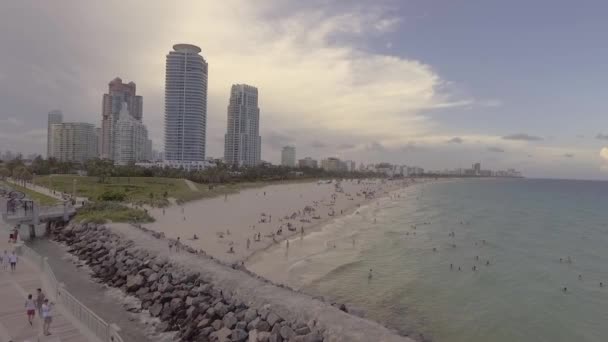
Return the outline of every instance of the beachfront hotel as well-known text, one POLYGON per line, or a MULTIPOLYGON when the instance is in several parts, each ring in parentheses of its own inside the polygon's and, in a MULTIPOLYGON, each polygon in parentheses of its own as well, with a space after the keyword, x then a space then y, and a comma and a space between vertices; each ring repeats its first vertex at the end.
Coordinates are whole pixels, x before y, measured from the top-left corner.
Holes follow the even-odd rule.
POLYGON ((53 124, 58 124, 63 122, 63 113, 59 110, 53 110, 48 113, 47 130, 47 158, 54 157, 53 138, 52 130, 51 129, 53 124))
POLYGON ((136 85, 134 82, 124 83, 121 78, 117 77, 108 83, 108 93, 103 94, 102 105, 101 142, 101 158, 114 159, 116 142, 115 138, 115 128, 123 103, 126 103, 128 112, 136 121, 141 121, 143 116, 143 97, 136 95, 136 85))
POLYGON ((76 122, 78 123, 59 123, 51 124, 51 135, 53 151, 53 157, 60 161, 79 162, 83 162, 97 157, 97 144, 98 140, 94 124, 76 122))
POLYGON ((291 146, 285 146, 282 148, 281 159, 281 165, 284 166, 291 167, 295 167, 296 165, 296 152, 295 147, 291 146))
POLYGON ((260 111, 258 105, 258 88, 244 84, 236 84, 231 86, 231 92, 227 114, 227 132, 225 135, 225 143, 224 160, 226 164, 237 166, 254 166, 259 164, 261 159, 261 138, 259 134, 259 127, 260 111))
POLYGON ((201 162, 205 160, 206 146, 207 98, 208 64, 200 54, 201 49, 195 45, 185 44, 176 44, 166 57, 165 100, 165 159, 175 165, 182 163, 201 162))

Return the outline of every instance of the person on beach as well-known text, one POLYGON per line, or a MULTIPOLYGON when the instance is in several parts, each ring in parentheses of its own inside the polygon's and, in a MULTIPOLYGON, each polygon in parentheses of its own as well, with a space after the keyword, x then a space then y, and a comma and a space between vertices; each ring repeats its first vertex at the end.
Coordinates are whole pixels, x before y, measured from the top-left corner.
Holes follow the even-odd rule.
POLYGON ((42 317, 44 321, 43 326, 43 333, 46 337, 47 336, 51 335, 50 331, 50 327, 52 322, 52 309, 54 305, 54 303, 48 301, 50 300, 46 299, 45 299, 41 309, 42 311, 42 317))
POLYGON ((10 268, 11 266, 11 272, 17 271, 16 270, 17 259, 18 260, 16 253, 15 255, 15 251, 13 251, 9 256, 10 268))
POLYGON ((247 239, 246 248, 249 249, 250 247, 250 239, 249 238, 247 239))
POLYGON ((28 319, 29 324, 33 327, 33 322, 32 322, 35 315, 36 309, 36 305, 34 300, 32 294, 29 294, 25 302, 25 306, 26 312, 28 319))
POLYGON ((286 249, 289 249, 289 240, 286 240, 286 249))
POLYGON ((173 244, 170 240, 168 243, 169 250, 170 254, 172 252, 173 244))
POLYGON ((372 269, 369 270, 368 279, 372 279, 373 275, 372 273, 372 269))
POLYGON ((36 307, 38 311, 40 317, 42 317, 42 305, 43 305, 46 298, 44 293, 42 292, 41 288, 38 288, 37 291, 37 296, 35 301, 36 307))

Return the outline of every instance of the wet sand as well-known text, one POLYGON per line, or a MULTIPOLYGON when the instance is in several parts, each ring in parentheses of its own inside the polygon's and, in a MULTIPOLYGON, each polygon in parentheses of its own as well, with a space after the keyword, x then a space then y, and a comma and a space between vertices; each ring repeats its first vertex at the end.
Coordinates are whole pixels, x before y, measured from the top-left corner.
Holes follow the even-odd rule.
MULTIPOLYGON (((298 234, 307 234, 330 220, 354 211, 360 206, 376 198, 386 196, 389 192, 412 184, 411 180, 382 181, 378 180, 355 180, 342 182, 323 183, 315 182, 273 185, 261 188, 248 189, 235 194, 196 201, 163 209, 159 208, 149 209, 150 213, 157 221, 143 226, 165 234, 167 238, 180 239, 181 243, 200 250, 224 262, 244 262, 255 253, 284 241, 288 237, 298 234), (255 235, 261 237, 257 242, 255 235), (192 239, 196 233, 198 239, 192 239), (310 211, 304 212, 307 207, 310 211), (291 225, 292 231, 287 227, 291 225)), ((416 183, 423 182, 417 179, 416 183)))

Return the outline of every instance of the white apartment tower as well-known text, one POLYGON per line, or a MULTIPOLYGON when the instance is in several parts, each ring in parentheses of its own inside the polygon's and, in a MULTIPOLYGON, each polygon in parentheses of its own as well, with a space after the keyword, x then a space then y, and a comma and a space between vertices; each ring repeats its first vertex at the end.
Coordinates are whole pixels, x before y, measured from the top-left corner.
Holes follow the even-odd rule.
POLYGON ((53 153, 54 157, 61 161, 79 162, 81 163, 97 157, 97 146, 98 140, 94 124, 82 123, 57 123, 51 125, 53 153))
POLYGON ((124 165, 148 159, 148 133, 146 128, 143 123, 132 116, 127 108, 127 103, 123 103, 122 108, 119 113, 118 119, 114 126, 114 146, 113 150, 114 154, 112 159, 119 165, 124 165))
POLYGON ((224 155, 225 163, 229 165, 240 166, 254 166, 259 164, 261 159, 261 138, 259 134, 259 127, 260 111, 258 105, 258 88, 243 84, 232 85, 230 98, 227 113, 227 132, 225 136, 225 148, 224 155))
POLYGON ((284 166, 291 167, 295 167, 296 165, 296 151, 295 147, 291 146, 285 146, 282 148, 281 159, 281 165, 284 166))
POLYGON ((47 159, 53 157, 54 157, 53 136, 51 128, 51 125, 61 123, 63 122, 63 113, 59 110, 53 110, 48 113, 47 134, 47 159))
POLYGON ((204 161, 206 149, 207 92, 208 64, 200 54, 201 48, 188 44, 176 44, 166 57, 165 102, 165 159, 175 164, 204 161))
POLYGON ((119 114, 124 103, 126 103, 129 114, 136 120, 141 121, 143 116, 143 97, 136 95, 136 85, 134 82, 124 83, 121 78, 117 77, 108 84, 108 93, 103 95, 102 106, 101 143, 101 158, 112 159, 115 153, 113 149, 115 145, 115 127, 119 114))

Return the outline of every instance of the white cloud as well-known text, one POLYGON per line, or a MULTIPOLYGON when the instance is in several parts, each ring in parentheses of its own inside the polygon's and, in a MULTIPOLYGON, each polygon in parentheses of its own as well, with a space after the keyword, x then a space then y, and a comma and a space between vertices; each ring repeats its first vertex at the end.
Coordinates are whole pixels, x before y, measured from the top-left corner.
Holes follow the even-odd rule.
POLYGON ((14 128, 15 126, 19 126, 23 125, 23 122, 20 120, 14 117, 9 117, 5 119, 0 118, 0 130, 11 126, 14 128))

